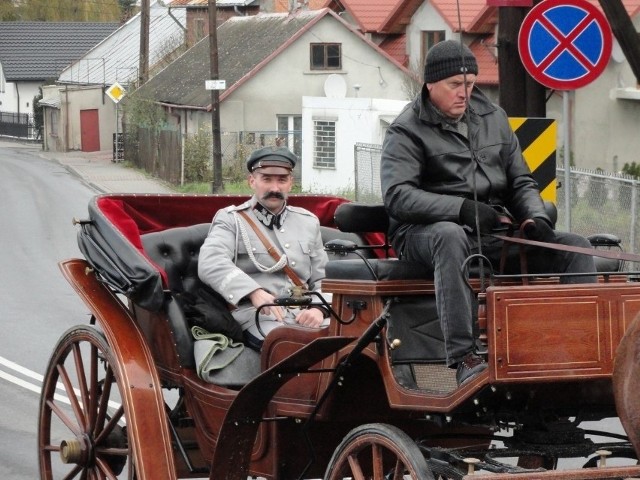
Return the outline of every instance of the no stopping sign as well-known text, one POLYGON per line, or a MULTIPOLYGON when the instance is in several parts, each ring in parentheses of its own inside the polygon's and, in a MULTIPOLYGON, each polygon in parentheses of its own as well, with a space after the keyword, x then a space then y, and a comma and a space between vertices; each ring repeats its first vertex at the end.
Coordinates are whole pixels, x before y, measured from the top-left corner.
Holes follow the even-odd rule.
POLYGON ((520 57, 527 71, 535 80, 549 88, 560 90, 572 90, 585 86, 599 76, 607 65, 612 50, 612 33, 606 17, 594 6, 585 0, 546 0, 533 7, 525 18, 521 26, 518 39, 520 57))

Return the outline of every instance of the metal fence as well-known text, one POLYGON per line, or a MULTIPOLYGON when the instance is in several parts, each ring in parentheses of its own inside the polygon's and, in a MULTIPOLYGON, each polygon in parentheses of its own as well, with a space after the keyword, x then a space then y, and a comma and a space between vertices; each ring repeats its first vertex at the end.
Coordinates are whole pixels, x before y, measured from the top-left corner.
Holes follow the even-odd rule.
MULTIPOLYGON (((618 174, 609 174, 601 172, 572 168, 570 172, 570 189, 562 185, 558 190, 557 200, 558 212, 558 228, 585 235, 597 233, 607 233, 614 234, 621 239, 626 251, 637 252, 640 248, 640 231, 637 218, 639 204, 640 182, 632 177, 618 174), (570 225, 567 225, 567 219, 565 203, 565 194, 570 190, 570 225)), ((564 177, 564 169, 557 169, 557 179, 561 181, 564 177)))
MULTIPOLYGON (((610 174, 580 169, 571 169, 570 174, 571 209, 570 214, 571 225, 567 225, 567 217, 564 196, 568 189, 561 183, 564 179, 564 169, 557 169, 556 176, 558 181, 557 198, 558 217, 557 226, 559 230, 570 231, 586 236, 598 233, 606 233, 613 234, 621 238, 624 251, 637 253, 640 248, 640 227, 637 219, 639 206, 640 182, 630 176, 610 174)), ((355 176, 355 197, 358 202, 373 203, 381 201, 380 177, 379 171, 381 152, 381 146, 357 143, 354 150, 355 176)), ((640 267, 635 264, 634 269, 640 267)))
MULTIPOLYGON (((124 144, 123 149, 123 156, 125 160, 159 178, 176 185, 191 181, 185 172, 189 169, 188 162, 204 162, 210 173, 212 167, 211 134, 208 130, 190 135, 185 140, 179 131, 170 129, 156 131, 146 128, 126 128, 127 134, 122 134, 124 144)), ((278 144, 287 146, 300 156, 300 131, 261 131, 259 132, 222 132, 221 137, 222 170, 224 181, 233 181, 246 178, 245 161, 252 151, 265 146, 278 144)), ((297 165, 293 172, 295 180, 300 181, 301 165, 297 165)))
POLYGON ((41 132, 35 127, 32 114, 9 112, 0 112, 0 136, 5 136, 21 138, 33 140, 37 140, 41 139, 41 132))

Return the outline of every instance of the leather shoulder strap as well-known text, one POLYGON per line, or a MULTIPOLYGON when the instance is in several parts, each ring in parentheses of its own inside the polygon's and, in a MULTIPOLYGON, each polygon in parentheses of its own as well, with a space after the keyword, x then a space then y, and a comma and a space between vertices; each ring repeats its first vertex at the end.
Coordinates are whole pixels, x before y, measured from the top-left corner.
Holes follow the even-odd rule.
MULTIPOLYGON (((238 211, 237 212, 253 230, 256 234, 274 260, 278 262, 281 256, 279 252, 264 234, 259 227, 244 210, 238 211)), ((296 286, 306 286, 292 268, 288 264, 284 264, 283 270, 289 277, 296 286)))

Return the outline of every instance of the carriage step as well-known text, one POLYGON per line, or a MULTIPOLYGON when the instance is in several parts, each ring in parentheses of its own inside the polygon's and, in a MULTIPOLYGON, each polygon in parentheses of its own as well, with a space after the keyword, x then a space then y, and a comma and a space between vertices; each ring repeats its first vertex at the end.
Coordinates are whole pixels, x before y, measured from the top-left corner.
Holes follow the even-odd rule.
POLYGON ((405 388, 413 390, 418 390, 437 395, 446 395, 457 389, 456 370, 449 368, 443 364, 414 364, 397 364, 392 366, 392 371, 397 382, 405 388))
POLYGON ((456 370, 448 367, 442 364, 411 364, 416 384, 418 389, 438 394, 447 394, 457 389, 456 374, 456 370))

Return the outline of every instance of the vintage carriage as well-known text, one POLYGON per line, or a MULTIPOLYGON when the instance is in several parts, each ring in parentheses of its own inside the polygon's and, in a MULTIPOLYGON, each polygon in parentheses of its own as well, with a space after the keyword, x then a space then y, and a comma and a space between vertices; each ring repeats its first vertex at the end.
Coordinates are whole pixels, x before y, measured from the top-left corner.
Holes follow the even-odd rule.
POLYGON ((79 220, 79 243, 85 258, 60 262, 62 272, 89 309, 90 321, 66 331, 55 346, 45 376, 39 415, 38 447, 41 479, 96 478, 161 479, 205 477, 219 479, 363 478, 462 479, 479 472, 498 478, 640 478, 640 408, 638 403, 640 347, 640 286, 631 272, 621 272, 619 242, 606 234, 593 239, 605 257, 597 284, 560 285, 557 276, 505 276, 488 268, 470 281, 478 297, 479 348, 486 349, 489 369, 458 389, 454 371, 443 366, 443 339, 435 310, 429 272, 393 257, 383 234, 387 219, 381 205, 361 205, 330 196, 291 196, 290 203, 310 209, 319 216, 330 258, 322 288, 333 300, 296 291, 282 303, 324 303, 332 312, 331 326, 317 330, 283 325, 268 335, 253 375, 234 375, 233 362, 219 383, 203 382, 196 373, 190 327, 178 297, 198 287, 197 256, 215 210, 247 197, 204 195, 130 195, 98 195, 89 205, 89 220, 79 220), (619 417, 627 433, 593 432, 584 422, 619 417))

